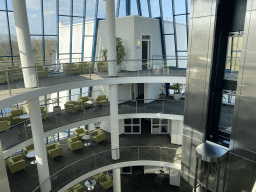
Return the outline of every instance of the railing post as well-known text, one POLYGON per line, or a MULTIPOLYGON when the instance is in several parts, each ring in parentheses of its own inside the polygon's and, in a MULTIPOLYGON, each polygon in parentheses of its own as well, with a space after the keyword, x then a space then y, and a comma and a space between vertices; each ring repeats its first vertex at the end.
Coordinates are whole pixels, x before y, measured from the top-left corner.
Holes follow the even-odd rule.
POLYGON ((6 71, 6 75, 7 79, 8 87, 10 95, 11 95, 11 92, 9 78, 8 71, 6 71))

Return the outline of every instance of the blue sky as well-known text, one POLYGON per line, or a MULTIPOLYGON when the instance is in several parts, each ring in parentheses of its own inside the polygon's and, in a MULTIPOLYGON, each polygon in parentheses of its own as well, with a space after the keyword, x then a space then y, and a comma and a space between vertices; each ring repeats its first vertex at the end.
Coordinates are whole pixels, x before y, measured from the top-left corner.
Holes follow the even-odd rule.
MULTIPOLYGON (((31 34, 41 34, 42 29, 41 16, 41 7, 40 0, 26 0, 30 31, 31 34)), ((44 20, 45 34, 50 35, 56 35, 56 0, 44 0, 44 20)), ((164 17, 172 21, 172 9, 171 0, 162 0, 164 17)), ((60 14, 70 15, 70 0, 59 0, 60 6, 60 14)), ((87 0, 87 6, 86 15, 88 19, 92 19, 94 16, 95 4, 95 0, 87 0)), ((6 12, 0 12, 0 34, 7 34, 6 12)), ((74 15, 81 16, 83 15, 83 0, 74 0, 74 15)), ((151 5, 152 13, 153 17, 160 17, 159 4, 159 0, 151 0, 151 5)), ((185 0, 175 0, 175 9, 177 14, 185 13, 185 0)), ((99 0, 99 13, 98 17, 105 17, 105 3, 103 0, 99 0)), ((147 0, 141 0, 142 14, 144 16, 148 16, 147 0)), ((16 35, 14 24, 13 13, 9 13, 11 33, 16 35)), ((131 14, 137 14, 137 9, 136 0, 131 0, 131 14)), ((125 0, 121 0, 120 11, 120 16, 125 16, 125 0)), ((5 11, 5 0, 0 0, 0 9, 5 11)), ((177 21, 185 23, 185 16, 176 17, 177 21)), ((60 22, 68 22, 71 20, 67 17, 60 17, 60 22)), ((7 0, 8 8, 10 10, 12 10, 11 0, 7 0)), ((75 23, 83 21, 80 19, 74 18, 75 23)))

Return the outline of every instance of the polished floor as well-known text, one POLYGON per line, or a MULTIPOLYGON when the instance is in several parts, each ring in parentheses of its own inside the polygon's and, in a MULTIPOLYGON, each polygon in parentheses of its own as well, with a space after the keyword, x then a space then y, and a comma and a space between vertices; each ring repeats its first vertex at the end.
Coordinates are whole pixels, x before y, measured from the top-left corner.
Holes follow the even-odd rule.
MULTIPOLYGON (((184 115, 184 99, 178 100, 179 101, 173 100, 172 96, 168 96, 165 100, 154 100, 153 102, 145 104, 144 101, 139 100, 138 102, 130 101, 125 102, 118 105, 118 114, 141 113, 158 113, 167 114, 184 115)), ((75 113, 68 113, 63 109, 59 115, 55 115, 55 113, 48 113, 47 119, 43 122, 44 132, 46 132, 59 127, 65 125, 83 120, 100 117, 106 116, 110 116, 110 111, 109 106, 99 106, 94 110, 90 110, 93 108, 86 108, 75 113)), ((31 128, 27 127, 24 127, 24 123, 21 123, 14 126, 7 132, 0 132, 0 139, 2 142, 2 146, 3 150, 7 150, 18 144, 23 142, 28 139, 32 138, 31 128)))
MULTIPOLYGON (((98 144, 92 141, 91 140, 91 145, 87 147, 83 145, 83 148, 79 150, 73 152, 68 148, 66 139, 59 141, 61 143, 63 151, 63 156, 57 157, 55 159, 51 159, 48 155, 48 163, 49 167, 50 175, 54 174, 65 167, 83 158, 91 156, 91 155, 111 149, 111 137, 110 133, 106 132, 106 139, 98 144)), ((128 147, 133 146, 157 146, 173 148, 178 150, 169 151, 166 155, 171 156, 170 158, 172 162, 180 164, 181 160, 181 146, 171 144, 171 139, 169 133, 164 135, 120 135, 120 148, 128 147)), ((26 162, 26 170, 11 174, 9 170, 7 170, 9 180, 11 189, 12 192, 28 192, 32 191, 37 187, 39 183, 38 179, 37 166, 29 163, 33 160, 27 158, 23 156, 26 162)), ((66 169, 56 176, 56 180, 52 180, 52 185, 56 188, 64 185, 63 183, 70 180, 74 179, 74 169, 78 171, 75 176, 78 176, 78 172, 82 169, 95 170, 95 158, 91 159, 89 158, 76 166, 70 167, 66 169)), ((96 159, 96 166, 100 167, 107 164, 108 158, 106 154, 100 154, 96 159)), ((127 151, 128 155, 124 153, 120 152, 120 159, 125 158, 124 156, 128 156, 127 160, 136 160, 135 155, 137 158, 137 149, 133 155, 133 151, 127 151)), ((152 150, 147 150, 145 147, 144 157, 150 155, 155 159, 154 154, 152 150)))

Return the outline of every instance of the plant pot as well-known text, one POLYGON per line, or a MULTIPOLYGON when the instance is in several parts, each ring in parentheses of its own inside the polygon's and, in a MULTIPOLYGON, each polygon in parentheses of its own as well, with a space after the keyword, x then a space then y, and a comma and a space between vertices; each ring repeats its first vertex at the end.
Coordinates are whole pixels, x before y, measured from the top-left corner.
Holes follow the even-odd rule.
POLYGON ((159 94, 159 98, 161 99, 165 99, 165 94, 159 94))
POLYGON ((100 129, 100 127, 95 127, 95 129, 100 129))
POLYGON ((56 115, 60 114, 61 108, 60 106, 55 106, 54 105, 53 110, 56 114, 56 115))
POLYGON ((180 100, 181 98, 181 93, 173 93, 173 98, 176 100, 180 100))

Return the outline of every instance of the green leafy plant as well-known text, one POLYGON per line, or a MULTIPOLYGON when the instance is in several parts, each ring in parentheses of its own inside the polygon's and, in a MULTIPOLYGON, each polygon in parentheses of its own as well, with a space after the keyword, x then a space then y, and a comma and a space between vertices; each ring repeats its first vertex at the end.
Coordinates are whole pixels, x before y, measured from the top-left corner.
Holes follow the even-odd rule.
POLYGON ((102 59, 103 61, 107 61, 107 49, 102 49, 101 51, 102 59))
POLYGON ((99 128, 99 127, 101 123, 102 122, 95 122, 94 124, 95 128, 99 128))
POLYGON ((122 39, 119 37, 117 37, 116 40, 116 48, 117 58, 118 62, 117 60, 117 65, 119 65, 123 62, 121 61, 124 60, 124 56, 126 55, 125 50, 122 39))
POLYGON ((169 88, 175 91, 173 92, 179 94, 182 92, 180 92, 184 85, 185 84, 174 83, 176 84, 174 84, 169 88))

